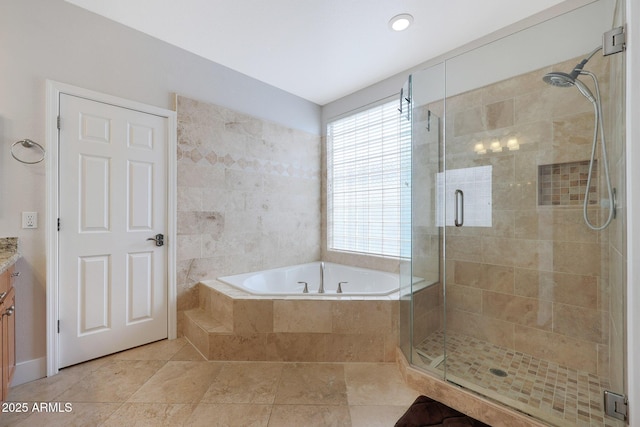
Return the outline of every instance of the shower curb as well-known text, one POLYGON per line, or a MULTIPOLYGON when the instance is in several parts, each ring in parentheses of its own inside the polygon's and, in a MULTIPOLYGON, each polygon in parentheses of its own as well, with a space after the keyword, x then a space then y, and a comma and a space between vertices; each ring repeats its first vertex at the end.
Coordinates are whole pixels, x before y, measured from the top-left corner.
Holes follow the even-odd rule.
POLYGON ((411 366, 408 362, 400 348, 396 348, 396 362, 406 384, 414 388, 427 396, 480 421, 495 427, 548 427, 548 425, 521 413, 509 409, 498 404, 482 398, 453 384, 428 374, 411 366))

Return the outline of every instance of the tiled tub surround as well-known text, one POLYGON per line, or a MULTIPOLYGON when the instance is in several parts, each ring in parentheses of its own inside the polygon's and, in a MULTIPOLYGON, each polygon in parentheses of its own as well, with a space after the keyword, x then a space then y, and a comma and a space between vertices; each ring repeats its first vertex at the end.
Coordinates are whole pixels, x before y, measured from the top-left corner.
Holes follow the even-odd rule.
POLYGON ((199 284, 199 307, 184 312, 184 334, 208 360, 330 362, 394 362, 398 339, 398 295, 363 297, 313 297, 309 300, 302 297, 289 297, 283 298, 255 296, 215 280, 210 280, 199 284))
POLYGON ((178 199, 177 252, 178 312, 198 307, 197 283, 201 280, 234 274, 314 261, 320 259, 320 137, 236 112, 226 108, 177 96, 178 126, 178 199))

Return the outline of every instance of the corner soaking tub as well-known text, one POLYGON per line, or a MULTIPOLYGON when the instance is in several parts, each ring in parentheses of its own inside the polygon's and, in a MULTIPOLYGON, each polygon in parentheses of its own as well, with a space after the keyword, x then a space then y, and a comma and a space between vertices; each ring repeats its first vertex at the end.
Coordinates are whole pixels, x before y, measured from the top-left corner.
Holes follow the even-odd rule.
POLYGON ((198 291, 199 307, 184 313, 185 336, 210 360, 300 361, 306 362, 395 362, 398 342, 400 294, 398 274, 325 262, 322 276, 320 262, 309 263, 200 281, 198 291), (322 277, 325 293, 318 293, 322 277), (342 282, 342 293, 337 292, 338 282, 342 282), (307 282, 308 293, 304 293, 304 284, 299 282, 307 282))
POLYGON ((217 280, 254 295, 267 296, 306 296, 310 297, 319 296, 388 296, 399 291, 399 278, 398 274, 325 262, 309 263, 243 274, 221 277, 217 280), (325 293, 318 293, 322 282, 325 293), (337 292, 340 281, 342 293, 337 292), (308 293, 304 293, 305 283, 307 284, 308 293))

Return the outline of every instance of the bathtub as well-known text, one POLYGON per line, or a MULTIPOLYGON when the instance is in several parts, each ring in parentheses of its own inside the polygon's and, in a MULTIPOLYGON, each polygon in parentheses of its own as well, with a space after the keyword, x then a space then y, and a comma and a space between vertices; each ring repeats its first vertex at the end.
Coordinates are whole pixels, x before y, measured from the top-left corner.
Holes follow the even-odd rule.
MULTIPOLYGON (((321 262, 316 262, 224 277, 200 281, 198 290, 199 308, 184 312, 185 336, 210 360, 239 360, 309 362, 395 362, 398 342, 400 294, 398 274, 325 262, 324 281, 325 293, 319 294, 321 262), (337 293, 338 282, 347 282, 342 284, 343 293, 337 293), (304 285, 297 282, 307 282, 308 293, 303 293, 304 285)), ((414 282, 424 280, 414 277, 414 282)))
POLYGON ((321 278, 321 262, 310 263, 236 275, 219 277, 218 280, 253 295, 268 296, 305 296, 310 297, 321 296, 389 296, 399 291, 399 274, 324 262, 324 293, 319 293, 321 278), (308 293, 303 293, 305 285, 299 282, 307 282, 308 293), (342 293, 337 293, 339 282, 346 282, 341 285, 342 293))

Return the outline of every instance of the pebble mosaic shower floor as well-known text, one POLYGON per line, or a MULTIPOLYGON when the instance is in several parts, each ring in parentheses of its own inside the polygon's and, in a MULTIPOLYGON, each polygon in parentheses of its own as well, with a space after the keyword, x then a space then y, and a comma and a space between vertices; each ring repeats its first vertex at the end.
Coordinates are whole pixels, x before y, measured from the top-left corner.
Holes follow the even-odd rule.
MULTIPOLYGON (((588 373, 572 369, 522 353, 467 336, 447 334, 446 340, 447 344, 446 366, 448 379, 463 386, 477 385, 486 395, 539 418, 544 414, 550 414, 554 417, 550 421, 560 426, 581 426, 616 427, 626 425, 621 421, 605 416, 603 412, 603 391, 609 389, 609 380, 588 373), (491 372, 492 368, 504 371, 507 375, 502 377, 491 372)), ((431 370, 444 371, 446 363, 442 363, 444 333, 437 331, 415 348, 414 355, 414 363, 419 366, 421 364, 431 370)))

